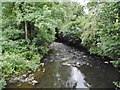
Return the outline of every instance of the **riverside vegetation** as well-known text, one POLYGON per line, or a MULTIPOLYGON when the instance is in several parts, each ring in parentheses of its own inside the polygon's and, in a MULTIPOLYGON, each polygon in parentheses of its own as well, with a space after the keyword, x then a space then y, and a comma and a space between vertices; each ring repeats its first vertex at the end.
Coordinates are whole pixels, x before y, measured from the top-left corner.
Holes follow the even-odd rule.
MULTIPOLYGON (((2 35, 1 39, 2 47, 2 54, 0 57, 0 89, 2 89, 7 84, 6 81, 11 77, 18 75, 27 70, 35 70, 39 65, 40 61, 44 55, 48 53, 49 47, 48 49, 49 44, 53 42, 56 38, 56 33, 58 38, 65 39, 66 41, 74 43, 77 42, 77 44, 85 46, 89 51, 92 54, 97 54, 101 56, 106 56, 112 59, 112 61, 110 61, 115 67, 119 68, 120 60, 120 2, 90 2, 85 6, 83 6, 75 2, 63 2, 65 3, 59 2, 2 2, 2 35), (89 9, 89 14, 85 13, 84 10, 85 8, 89 9)), ((120 83, 119 82, 115 82, 116 87, 120 87, 120 83)))

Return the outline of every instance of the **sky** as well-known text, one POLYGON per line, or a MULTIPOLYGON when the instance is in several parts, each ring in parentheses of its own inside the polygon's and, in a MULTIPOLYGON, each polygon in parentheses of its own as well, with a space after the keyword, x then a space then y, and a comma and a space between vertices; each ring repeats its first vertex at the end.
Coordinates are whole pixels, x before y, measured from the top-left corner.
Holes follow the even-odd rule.
MULTIPOLYGON (((73 1, 78 2, 82 5, 86 5, 87 4, 89 0, 75 0, 73 1)), ((88 14, 89 14, 89 11, 87 7, 85 8, 84 9, 85 13, 88 14)))
POLYGON ((89 0, 75 0, 75 1, 80 3, 81 5, 85 5, 88 1, 89 0))
POLYGON ((85 5, 88 1, 89 0, 71 0, 71 1, 80 3, 81 5, 85 5))

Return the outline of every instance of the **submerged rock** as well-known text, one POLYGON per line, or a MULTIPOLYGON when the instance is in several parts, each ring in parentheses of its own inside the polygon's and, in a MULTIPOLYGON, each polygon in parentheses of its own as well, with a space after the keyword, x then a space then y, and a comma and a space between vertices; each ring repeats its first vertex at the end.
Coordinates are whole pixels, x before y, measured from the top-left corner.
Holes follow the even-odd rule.
POLYGON ((50 62, 53 62, 55 60, 50 60, 50 62))
POLYGON ((80 67, 81 63, 80 65, 80 62, 76 62, 71 65, 75 67, 80 67))
POLYGON ((69 57, 65 58, 61 58, 62 61, 65 61, 69 60, 69 57))
POLYGON ((88 65, 89 65, 89 63, 85 64, 88 65))
POLYGON ((106 61, 107 62, 103 62, 106 64, 110 63, 106 61))
POLYGON ((66 62, 65 63, 61 63, 63 64, 61 65, 70 66, 72 65, 66 62))

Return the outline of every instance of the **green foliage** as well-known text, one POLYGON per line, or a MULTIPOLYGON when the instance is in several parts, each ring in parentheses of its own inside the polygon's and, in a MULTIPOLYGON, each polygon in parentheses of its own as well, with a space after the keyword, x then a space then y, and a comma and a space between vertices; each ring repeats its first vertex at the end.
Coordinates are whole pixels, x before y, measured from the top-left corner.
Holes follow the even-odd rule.
POLYGON ((82 45, 87 47, 91 53, 98 54, 102 56, 107 56, 111 58, 116 60, 117 59, 120 57, 120 35, 119 31, 120 21, 119 10, 119 6, 120 4, 118 2, 110 3, 105 2, 103 3, 97 3, 90 2, 87 6, 89 10, 89 16, 85 14, 83 14, 79 15, 76 19, 71 21, 62 27, 65 28, 61 30, 63 38, 64 37, 69 37, 68 40, 69 42, 69 40, 73 42, 78 39, 81 39, 81 43, 82 45))
POLYGON ((111 2, 113 3, 104 2, 100 3, 96 2, 91 2, 86 5, 88 6, 84 7, 77 3, 71 3, 67 2, 63 3, 51 2, 31 2, 5 2, 3 3, 2 4, 2 41, 1 39, 2 45, 2 56, 0 56, 0 73, 1 77, 0 82, 0 88, 4 87, 6 84, 4 78, 7 78, 13 75, 13 73, 16 75, 25 70, 31 69, 33 70, 38 67, 39 61, 43 56, 45 54, 48 52, 48 45, 54 41, 55 39, 56 29, 57 29, 61 30, 59 32, 60 36, 68 41, 73 43, 77 42, 77 44, 81 44, 89 49, 90 53, 98 54, 102 56, 107 56, 113 59, 114 59, 113 64, 115 65, 119 65, 120 49, 120 35, 119 31, 120 27, 120 9, 119 11, 120 3, 118 2, 111 2), (87 7, 89 10, 89 15, 86 14, 82 11, 87 7))
POLYGON ((118 60, 112 61, 111 62, 115 67, 119 67, 120 63, 120 57, 118 60))
POLYGON ((9 76, 14 73, 15 74, 17 75, 17 72, 19 72, 24 69, 33 69, 37 65, 34 64, 34 66, 29 66, 27 65, 31 64, 32 61, 34 61, 32 62, 36 63, 34 59, 37 59, 38 61, 38 58, 35 58, 30 61, 26 60, 25 56, 24 58, 22 54, 18 54, 12 53, 13 54, 5 53, 1 56, 0 57, 0 63, 1 67, 0 67, 2 71, 1 70, 2 75, 1 73, 2 77, 4 77, 5 78, 9 76))
POLYGON ((43 56, 45 54, 48 52, 48 45, 54 41, 56 32, 55 33, 55 28, 60 28, 62 23, 63 21, 64 23, 64 16, 65 10, 59 4, 59 3, 39 2, 34 3, 28 2, 6 2, 2 3, 2 56, 0 56, 0 74, 2 79, 0 81, 0 88, 4 87, 6 84, 4 79, 2 78, 8 78, 14 75, 17 75, 21 73, 25 70, 31 69, 32 70, 36 69, 37 68, 40 61, 39 61, 43 56))
POLYGON ((112 82, 119 88, 120 88, 120 82, 112 82))
POLYGON ((7 84, 6 83, 5 79, 1 78, 0 79, 0 90, 3 88, 5 88, 3 87, 7 84))
POLYGON ((76 21, 72 21, 68 23, 62 27, 61 31, 63 35, 63 38, 68 39, 68 41, 73 42, 81 39, 80 38, 79 36, 81 35, 81 24, 80 26, 81 21, 77 20, 76 21))

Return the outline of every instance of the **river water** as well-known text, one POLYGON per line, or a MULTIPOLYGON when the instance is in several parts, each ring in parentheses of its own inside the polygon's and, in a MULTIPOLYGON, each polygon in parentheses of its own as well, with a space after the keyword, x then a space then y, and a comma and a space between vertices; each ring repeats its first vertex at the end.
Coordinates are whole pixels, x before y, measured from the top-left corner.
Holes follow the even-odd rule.
POLYGON ((104 63, 102 59, 102 58, 95 56, 89 54, 81 50, 76 49, 70 46, 68 46, 62 43, 54 42, 49 46, 50 50, 48 54, 43 60, 44 63, 45 61, 45 68, 44 72, 41 70, 37 70, 36 72, 32 73, 36 81, 37 79, 38 83, 39 84, 31 85, 27 83, 15 82, 17 83, 8 83, 7 88, 88 88, 88 89, 91 88, 115 88, 114 84, 113 83, 114 81, 118 81, 118 71, 110 64, 104 63))

